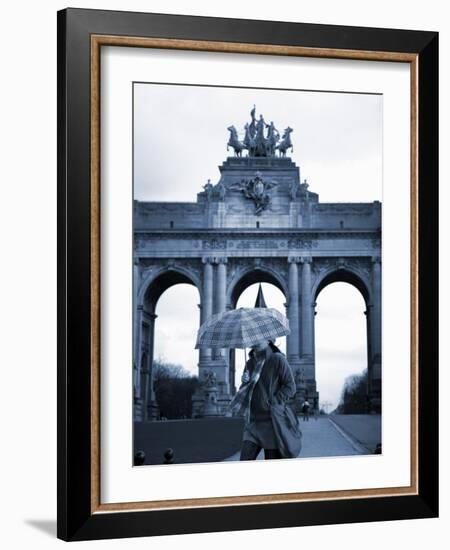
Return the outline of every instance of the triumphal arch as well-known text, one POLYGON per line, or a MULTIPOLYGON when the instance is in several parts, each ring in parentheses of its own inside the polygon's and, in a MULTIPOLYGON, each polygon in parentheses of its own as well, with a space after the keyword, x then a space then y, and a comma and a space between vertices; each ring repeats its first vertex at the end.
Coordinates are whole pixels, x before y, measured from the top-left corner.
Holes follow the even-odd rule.
MULTIPOLYGON (((215 183, 208 181, 198 193, 195 202, 134 202, 134 415, 136 420, 154 419, 157 409, 152 380, 153 345, 158 298, 172 285, 187 283, 197 287, 200 299, 200 323, 204 322, 213 314, 235 307, 240 294, 249 286, 257 282, 272 283, 284 293, 291 332, 287 339, 287 355, 297 383, 297 394, 293 403, 298 406, 305 398, 319 406, 315 372, 315 301, 324 287, 338 281, 350 283, 360 291, 365 301, 367 326, 368 410, 380 412, 381 402, 381 205, 378 201, 370 203, 323 203, 300 176, 300 169, 289 156, 291 146, 291 127, 279 133, 273 123, 267 124, 262 115, 256 119, 254 108, 241 141, 234 125, 228 128, 230 135, 228 146, 234 153, 219 166, 220 179, 215 183)), ((200 387, 194 397, 193 408, 195 417, 229 414, 227 406, 235 391, 234 368, 233 350, 199 350, 198 370, 200 387)))

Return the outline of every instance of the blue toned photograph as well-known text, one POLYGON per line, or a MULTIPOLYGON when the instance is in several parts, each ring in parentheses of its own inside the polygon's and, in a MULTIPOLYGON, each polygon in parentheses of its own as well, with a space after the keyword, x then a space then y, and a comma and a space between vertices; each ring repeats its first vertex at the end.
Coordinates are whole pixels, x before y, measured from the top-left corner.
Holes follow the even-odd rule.
POLYGON ((283 89, 241 88, 134 82, 133 91, 133 357, 129 359, 133 397, 133 464, 139 466, 253 460, 306 459, 382 454, 381 260, 382 252, 382 95, 283 89))

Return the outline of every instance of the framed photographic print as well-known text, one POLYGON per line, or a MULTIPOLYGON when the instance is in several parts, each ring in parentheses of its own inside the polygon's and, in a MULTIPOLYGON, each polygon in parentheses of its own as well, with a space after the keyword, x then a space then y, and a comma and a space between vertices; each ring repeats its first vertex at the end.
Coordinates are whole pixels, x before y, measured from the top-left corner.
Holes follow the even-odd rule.
POLYGON ((64 541, 429 517, 438 515, 437 208, 437 117, 438 35, 430 32, 90 10, 69 9, 58 12, 58 300, 58 535, 64 541))

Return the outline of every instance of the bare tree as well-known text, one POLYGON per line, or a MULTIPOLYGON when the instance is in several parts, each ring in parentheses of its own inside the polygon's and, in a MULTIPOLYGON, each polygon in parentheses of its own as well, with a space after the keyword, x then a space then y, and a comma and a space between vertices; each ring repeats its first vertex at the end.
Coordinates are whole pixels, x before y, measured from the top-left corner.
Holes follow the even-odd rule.
POLYGON ((366 368, 361 374, 352 375, 346 378, 338 407, 336 409, 336 413, 341 414, 363 414, 368 412, 368 396, 367 392, 368 372, 366 368))
POLYGON ((192 396, 195 390, 198 386, 198 377, 190 374, 183 366, 170 363, 165 363, 160 360, 153 362, 153 381, 156 398, 159 406, 161 416, 171 419, 182 418, 190 418, 192 415, 192 396))

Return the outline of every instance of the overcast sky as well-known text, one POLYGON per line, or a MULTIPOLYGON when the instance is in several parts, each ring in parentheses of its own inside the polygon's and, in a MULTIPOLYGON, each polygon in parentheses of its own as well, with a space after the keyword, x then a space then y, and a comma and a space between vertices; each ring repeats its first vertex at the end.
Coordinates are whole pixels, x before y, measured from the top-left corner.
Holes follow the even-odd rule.
MULTIPOLYGON (((318 193, 321 202, 370 202, 382 199, 382 97, 378 95, 299 91, 239 89, 141 83, 134 85, 134 199, 150 201, 193 201, 208 179, 215 185, 220 177, 218 167, 232 151, 227 152, 228 126, 234 125, 242 138, 245 123, 250 121, 250 110, 256 104, 256 115, 263 114, 267 123, 273 120, 280 133, 288 126, 295 129, 291 136, 294 147, 291 157, 300 169, 302 181, 307 178, 311 191, 318 193)), ((337 405, 344 380, 347 376, 361 372, 367 365, 364 302, 359 292, 348 284, 334 283, 322 291, 317 302, 316 329, 316 373, 321 402, 331 402, 331 409, 337 405)), ((190 285, 177 285, 164 293, 158 303, 155 336, 155 357, 183 365, 192 373, 197 373, 198 352, 194 348, 199 319, 199 292, 190 285)), ((272 285, 263 284, 267 304, 285 313, 283 294, 272 285)), ((238 306, 253 306, 258 288, 255 284, 241 295, 238 306)), ((238 377, 243 365, 244 353, 237 350, 238 377)), ((280 340, 280 347, 285 350, 285 343, 280 340)))
POLYGON ((135 84, 134 93, 135 132, 134 197, 139 200, 178 201, 192 201, 209 178, 216 184, 219 178, 218 167, 232 151, 227 152, 228 126, 234 125, 243 138, 244 123, 250 122, 250 111, 255 103, 257 117, 262 113, 267 123, 273 120, 280 133, 289 125, 294 131, 291 136, 294 148, 292 159, 300 168, 302 181, 305 177, 314 192, 319 193, 321 202, 369 202, 381 199, 381 179, 382 173, 381 136, 382 99, 380 95, 244 89, 148 84, 135 84))

